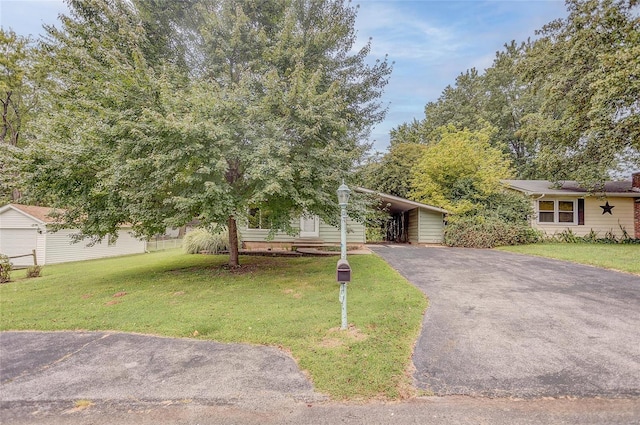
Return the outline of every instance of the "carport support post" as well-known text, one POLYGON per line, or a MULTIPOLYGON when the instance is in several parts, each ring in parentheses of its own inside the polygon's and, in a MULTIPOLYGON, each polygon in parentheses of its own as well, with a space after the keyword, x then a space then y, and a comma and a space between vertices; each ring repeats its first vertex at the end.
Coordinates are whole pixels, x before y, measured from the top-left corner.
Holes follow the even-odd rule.
MULTIPOLYGON (((350 189, 343 182, 337 191, 338 195, 339 206, 341 207, 341 259, 346 261, 346 253, 347 249, 346 234, 347 230, 346 227, 347 211, 346 210, 350 193, 350 189)), ((348 328, 347 311, 347 286, 346 282, 340 282, 340 290, 339 299, 341 303, 342 311, 342 315, 341 330, 345 330, 348 328)))

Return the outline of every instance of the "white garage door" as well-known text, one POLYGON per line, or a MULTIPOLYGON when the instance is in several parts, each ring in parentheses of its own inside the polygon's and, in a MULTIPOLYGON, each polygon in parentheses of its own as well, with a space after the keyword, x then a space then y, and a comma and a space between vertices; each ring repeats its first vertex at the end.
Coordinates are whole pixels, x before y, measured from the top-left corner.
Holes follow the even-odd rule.
MULTIPOLYGON (((37 247, 37 229, 0 229, 0 253, 1 253, 10 257, 15 256, 29 254, 37 247)), ((13 259, 10 261, 16 266, 24 266, 33 265, 33 257, 29 256, 30 257, 25 257, 13 259)))

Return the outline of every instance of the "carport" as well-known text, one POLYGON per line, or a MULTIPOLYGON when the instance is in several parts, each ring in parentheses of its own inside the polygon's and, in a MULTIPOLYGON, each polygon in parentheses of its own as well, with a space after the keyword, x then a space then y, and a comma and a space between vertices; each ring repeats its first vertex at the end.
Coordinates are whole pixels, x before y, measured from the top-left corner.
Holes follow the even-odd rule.
POLYGON ((445 219, 447 211, 441 208, 406 199, 392 195, 386 194, 363 188, 355 188, 357 192, 376 196, 380 201, 378 208, 388 215, 388 219, 382 223, 385 241, 390 242, 420 244, 438 244, 443 242, 445 219))

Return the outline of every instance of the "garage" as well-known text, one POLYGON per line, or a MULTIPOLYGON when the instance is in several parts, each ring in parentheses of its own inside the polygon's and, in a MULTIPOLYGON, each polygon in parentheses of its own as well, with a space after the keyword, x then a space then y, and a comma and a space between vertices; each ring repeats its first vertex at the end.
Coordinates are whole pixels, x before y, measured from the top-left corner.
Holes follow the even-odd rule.
POLYGON ((54 210, 47 207, 11 204, 0 207, 0 253, 12 257, 28 255, 24 257, 10 259, 15 267, 24 267, 34 264, 34 258, 32 254, 35 250, 35 259, 38 265, 52 264, 140 253, 146 252, 146 241, 136 238, 132 233, 130 228, 125 226, 121 227, 115 243, 109 243, 106 239, 94 245, 90 246, 82 242, 74 243, 72 237, 78 231, 74 229, 63 229, 54 232, 51 227, 55 220, 53 216, 54 210))

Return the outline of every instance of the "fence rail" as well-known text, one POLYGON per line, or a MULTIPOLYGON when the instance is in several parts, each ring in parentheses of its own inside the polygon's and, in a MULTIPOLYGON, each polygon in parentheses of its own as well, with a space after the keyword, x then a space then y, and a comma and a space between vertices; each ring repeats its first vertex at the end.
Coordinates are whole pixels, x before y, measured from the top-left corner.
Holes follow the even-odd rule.
POLYGON ((170 249, 178 248, 182 246, 182 239, 157 239, 153 240, 149 240, 147 243, 147 251, 158 251, 170 249))
MULTIPOLYGON (((7 258, 12 259, 27 257, 33 257, 33 265, 37 267, 37 262, 36 249, 32 250, 32 253, 28 254, 14 256, 10 256, 7 258)), ((28 266, 20 265, 15 267, 13 268, 15 269, 25 268, 28 266)))

